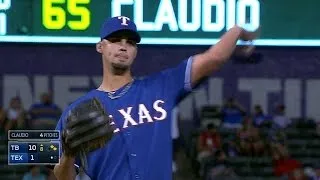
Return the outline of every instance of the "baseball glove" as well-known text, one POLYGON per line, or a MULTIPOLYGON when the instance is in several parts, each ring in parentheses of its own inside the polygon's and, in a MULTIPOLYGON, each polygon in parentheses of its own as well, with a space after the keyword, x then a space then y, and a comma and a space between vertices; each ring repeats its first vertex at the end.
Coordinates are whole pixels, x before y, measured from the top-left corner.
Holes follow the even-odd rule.
POLYGON ((113 135, 114 128, 111 124, 112 120, 109 116, 104 109, 102 104, 95 98, 84 101, 80 104, 69 112, 67 119, 66 126, 62 134, 62 147, 65 155, 74 157, 91 152, 106 145, 108 141, 110 141, 113 135))

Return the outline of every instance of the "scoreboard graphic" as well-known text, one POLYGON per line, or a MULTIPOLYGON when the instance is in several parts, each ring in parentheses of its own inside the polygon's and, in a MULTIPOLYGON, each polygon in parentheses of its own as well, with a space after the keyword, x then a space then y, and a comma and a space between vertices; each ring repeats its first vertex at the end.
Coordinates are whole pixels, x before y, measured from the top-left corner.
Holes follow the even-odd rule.
POLYGON ((134 20, 142 37, 141 44, 190 45, 211 45, 218 42, 222 34, 237 24, 249 30, 255 30, 261 26, 261 33, 258 39, 252 43, 256 45, 269 46, 320 46, 320 32, 319 14, 320 0, 312 0, 305 1, 297 0, 265 0, 0 0, 0 42, 55 43, 76 43, 95 44, 100 41, 99 31, 105 18, 122 15, 134 20))
POLYGON ((8 134, 8 140, 9 138, 8 147, 8 165, 50 165, 59 164, 60 154, 60 132, 55 130, 10 130, 8 134))

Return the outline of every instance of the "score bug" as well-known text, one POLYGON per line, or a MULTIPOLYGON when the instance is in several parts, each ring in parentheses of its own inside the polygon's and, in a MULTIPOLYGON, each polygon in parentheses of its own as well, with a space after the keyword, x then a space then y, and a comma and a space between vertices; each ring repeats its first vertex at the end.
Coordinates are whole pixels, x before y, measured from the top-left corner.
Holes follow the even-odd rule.
POLYGON ((22 165, 41 164, 46 165, 55 164, 59 164, 60 154, 60 142, 58 141, 33 142, 27 142, 9 141, 8 148, 8 165, 22 165))

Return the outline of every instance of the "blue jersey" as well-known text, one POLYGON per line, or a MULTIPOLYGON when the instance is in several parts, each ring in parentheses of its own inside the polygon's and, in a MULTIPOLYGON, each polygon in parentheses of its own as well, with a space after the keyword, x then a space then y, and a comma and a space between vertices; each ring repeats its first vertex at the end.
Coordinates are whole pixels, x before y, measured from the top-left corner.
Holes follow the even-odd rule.
MULTIPOLYGON (((191 71, 192 57, 184 61, 174 68, 171 68, 140 79, 135 79, 127 92, 117 99, 110 99, 105 91, 93 90, 78 99, 65 110, 60 119, 57 126, 57 130, 63 130, 65 123, 65 118, 69 110, 87 98, 97 97, 105 107, 108 113, 112 115, 117 128, 114 132, 114 136, 110 142, 104 147, 88 154, 87 156, 88 164, 87 175, 93 180, 131 180, 135 179, 148 180, 168 180, 172 179, 172 149, 171 126, 171 111, 178 102, 180 96, 182 96, 191 91, 191 71)), ((121 92, 120 88, 117 93, 121 92)))

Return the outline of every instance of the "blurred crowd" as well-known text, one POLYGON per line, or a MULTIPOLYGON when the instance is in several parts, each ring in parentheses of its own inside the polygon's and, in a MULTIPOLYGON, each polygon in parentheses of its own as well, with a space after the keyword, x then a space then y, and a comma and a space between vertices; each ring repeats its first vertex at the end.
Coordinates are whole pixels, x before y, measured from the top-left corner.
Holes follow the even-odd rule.
MULTIPOLYGON (((272 114, 268 114, 264 113, 260 105, 256 105, 251 113, 247 111, 233 98, 229 98, 222 107, 214 106, 203 107, 201 121, 201 125, 200 132, 197 133, 196 146, 196 161, 198 164, 197 172, 199 176, 206 180, 225 179, 239 179, 232 167, 228 165, 227 158, 238 157, 236 156, 247 157, 268 157, 272 158, 274 175, 280 178, 292 180, 316 180, 320 179, 320 170, 319 164, 314 164, 311 175, 305 173, 302 163, 298 160, 291 156, 286 145, 286 137, 285 130, 293 124, 291 119, 285 116, 285 106, 281 104, 276 106, 272 114), (231 132, 228 137, 224 137, 219 133, 221 130, 231 132)), ((310 120, 304 122, 313 127, 317 126, 319 131, 319 124, 317 125, 315 121, 310 120)), ((318 135, 320 134, 318 130, 318 135)))
POLYGON ((35 103, 31 105, 30 109, 24 109, 23 103, 19 96, 13 97, 10 101, 10 103, 7 109, 0 107, 0 127, 2 132, 6 133, 10 130, 25 129, 32 129, 36 130, 38 129, 47 130, 54 129, 60 117, 62 110, 52 101, 52 97, 50 93, 43 93, 40 98, 40 102, 35 103))
MULTIPOLYGON (((196 137, 196 152, 194 169, 197 175, 206 180, 225 179, 240 179, 227 159, 234 157, 272 157, 274 175, 289 180, 320 180, 320 164, 315 164, 309 172, 313 172, 308 174, 300 161, 291 156, 286 144, 287 137, 285 131, 286 129, 291 127, 293 121, 285 115, 286 106, 280 104, 275 107, 272 114, 266 114, 260 105, 256 105, 251 113, 247 111, 233 98, 229 98, 222 107, 214 106, 202 107, 201 126, 196 137), (231 132, 227 136, 221 134, 221 130, 231 132)), ((50 93, 43 93, 40 98, 40 102, 31 105, 30 109, 25 109, 19 97, 13 97, 7 109, 0 107, 0 129, 2 133, 6 135, 8 130, 21 129, 54 129, 58 121, 62 111, 53 101, 50 93)), ((54 175, 50 172, 45 170, 40 166, 30 166, 30 170, 25 173, 23 180, 39 179, 42 180, 55 180, 54 175)), ((176 159, 177 147, 179 147, 179 131, 176 129, 172 135, 173 139, 174 159, 176 159)), ((304 121, 310 126, 317 127, 318 132, 320 132, 320 124, 316 124, 315 121, 304 121)), ((179 111, 174 109, 172 115, 178 117, 179 111)), ((179 128, 177 123, 173 123, 173 128, 177 129, 179 128)), ((174 172, 178 168, 174 162, 173 166, 174 172)))

